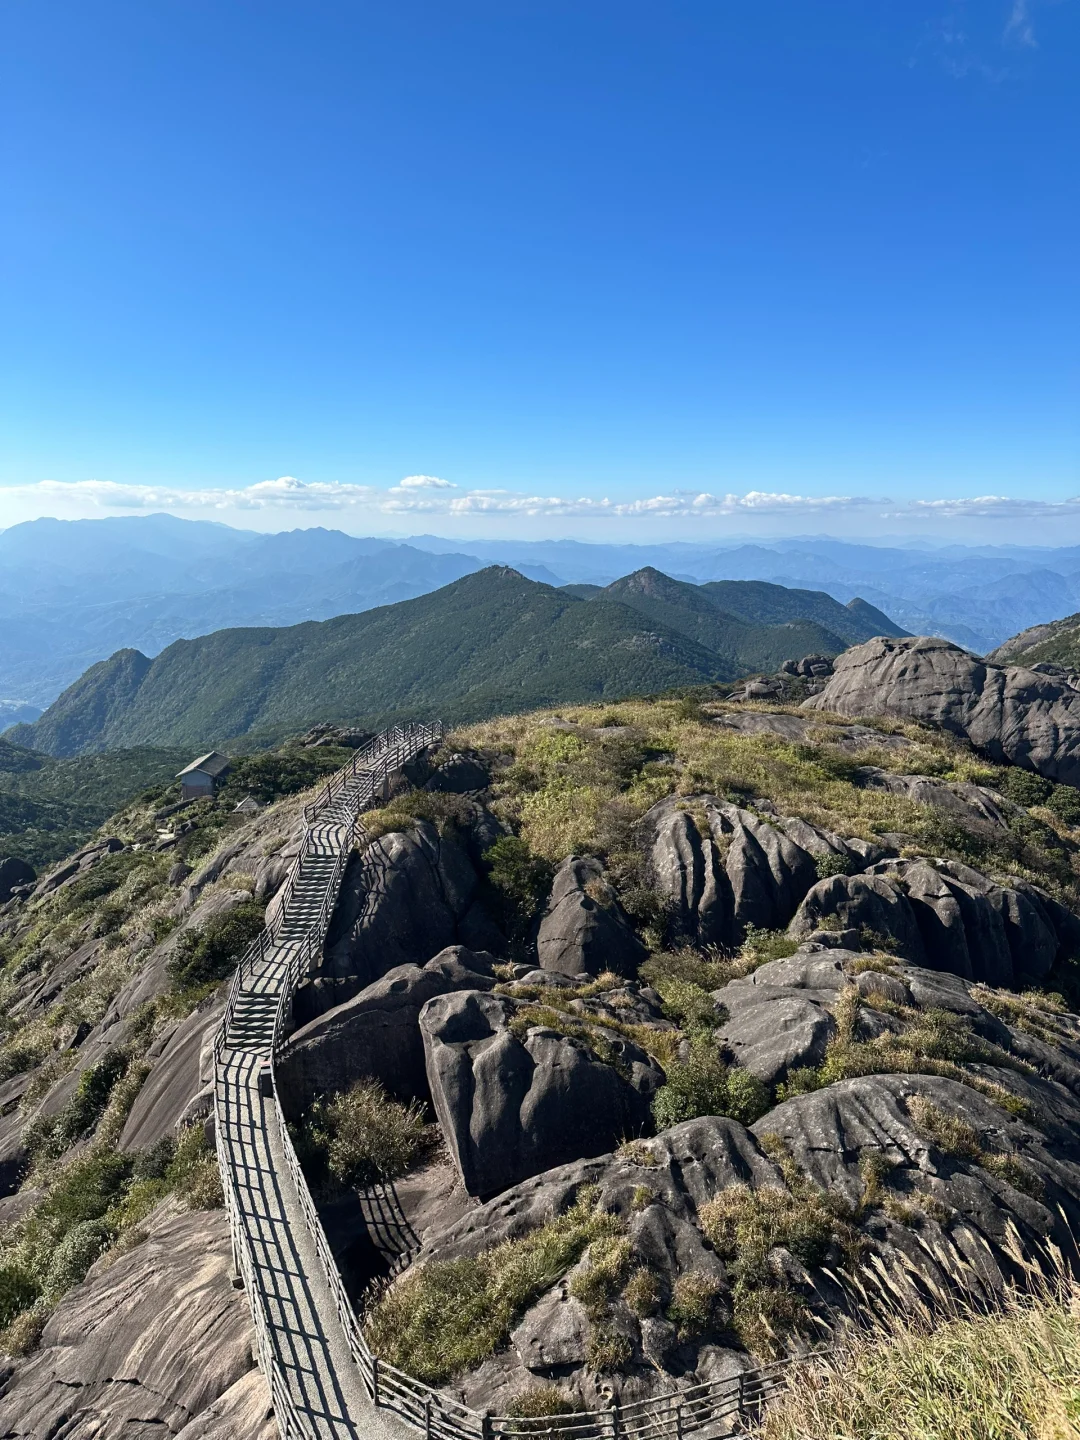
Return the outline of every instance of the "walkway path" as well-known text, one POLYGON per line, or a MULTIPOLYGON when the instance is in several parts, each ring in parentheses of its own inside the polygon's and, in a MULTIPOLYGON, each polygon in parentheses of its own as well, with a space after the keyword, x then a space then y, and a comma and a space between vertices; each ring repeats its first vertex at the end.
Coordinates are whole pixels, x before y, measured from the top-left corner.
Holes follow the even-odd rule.
MULTIPOLYGON (((321 807, 309 828, 274 930, 241 961, 217 1047, 216 1088, 217 1146, 232 1228, 237 1271, 247 1288, 256 1330, 256 1346, 273 1393, 276 1417, 284 1440, 395 1440, 413 1433, 389 1410, 373 1405, 350 1350, 289 1161, 290 1145, 273 1092, 272 1056, 294 989, 320 950, 359 812, 371 802, 392 758, 401 764, 401 746, 386 745, 365 756, 365 767, 356 769, 321 807)), ((432 740, 427 728, 403 748, 416 753, 432 740)))

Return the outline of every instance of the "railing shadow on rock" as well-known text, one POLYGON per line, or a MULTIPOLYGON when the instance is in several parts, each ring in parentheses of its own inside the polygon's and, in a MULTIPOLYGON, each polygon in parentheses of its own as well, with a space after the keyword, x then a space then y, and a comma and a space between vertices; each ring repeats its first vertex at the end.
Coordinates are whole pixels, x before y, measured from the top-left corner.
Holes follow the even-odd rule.
MULTIPOLYGON (((289 954, 274 995, 273 1023, 261 1053, 260 1088, 278 1129, 281 1150, 338 1324, 371 1403, 393 1412, 428 1440, 516 1440, 546 1436, 563 1440, 679 1440, 692 1434, 732 1433, 715 1428, 754 1419, 781 1382, 790 1358, 642 1400, 593 1411, 526 1419, 482 1414, 405 1373, 372 1353, 348 1295, 293 1144, 277 1092, 274 1065, 283 1047, 296 991, 318 965, 348 857, 356 841, 365 838, 360 815, 377 802, 391 776, 442 737, 439 723, 398 727, 371 741, 328 781, 305 811, 304 841, 276 900, 274 919, 236 966, 214 1052, 220 1066, 246 984, 275 951, 287 946, 289 954), (290 904, 304 875, 304 861, 327 859, 324 831, 340 831, 332 868, 327 872, 319 911, 300 938, 282 941, 290 904)), ((237 1273, 248 1295, 254 1326, 256 1355, 269 1384, 277 1424, 283 1440, 316 1440, 315 1431, 294 1403, 278 1355, 268 1299, 242 1225, 240 1197, 223 1137, 229 1093, 219 1080, 215 1096, 217 1146, 237 1273)))

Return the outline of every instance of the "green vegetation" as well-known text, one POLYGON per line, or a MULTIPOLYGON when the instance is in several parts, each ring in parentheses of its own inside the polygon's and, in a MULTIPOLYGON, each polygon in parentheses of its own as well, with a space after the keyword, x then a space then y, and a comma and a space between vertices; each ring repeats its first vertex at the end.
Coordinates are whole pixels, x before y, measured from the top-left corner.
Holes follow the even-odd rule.
POLYGON ((977 1165, 1013 1187, 1035 1198, 1041 1198, 1043 1188, 1039 1178, 1010 1153, 993 1150, 986 1147, 976 1129, 958 1117, 947 1114, 923 1096, 914 1096, 907 1106, 918 1130, 945 1154, 977 1165))
POLYGON ((190 757, 185 751, 140 748, 63 760, 32 752, 0 739, 0 856, 15 855, 39 869, 56 861, 86 842, 102 822, 138 793, 173 776, 190 757))
POLYGON ((210 983, 225 979, 231 974, 239 958, 264 928, 264 902, 252 899, 211 920, 204 926, 184 932, 178 939, 174 953, 169 963, 169 972, 176 988, 181 991, 196 990, 210 983))
POLYGON ((851 641, 897 627, 817 593, 755 583, 698 588, 646 569, 586 598, 525 579, 513 570, 493 566, 416 599, 334 619, 280 628, 222 630, 193 640, 177 641, 152 660, 133 650, 120 651, 86 671, 34 724, 16 727, 14 739, 57 756, 142 744, 219 745, 241 735, 278 737, 319 720, 347 720, 378 729, 395 718, 440 716, 464 722, 554 703, 578 703, 733 679, 815 650, 836 653, 851 641))
POLYGON ((816 1090, 845 1079, 874 1074, 914 1073, 941 1076, 968 1085, 1015 1116, 1027 1116, 1027 1102, 969 1068, 975 1065, 988 1065, 1030 1073, 1030 1065, 974 1033, 969 1018, 931 1007, 925 1011, 899 1005, 881 996, 862 997, 853 984, 842 990, 834 1010, 838 1030, 828 1045, 821 1067, 794 1070, 776 1092, 779 1100, 816 1090), (866 1041, 857 1038, 859 1015, 864 1002, 889 1015, 898 1025, 866 1041))
POLYGON ((876 721, 868 728, 903 734, 912 743, 902 750, 872 743, 857 753, 841 747, 835 722, 823 717, 803 743, 792 743, 773 733, 747 734, 716 723, 731 707, 716 698, 688 706, 684 699, 666 698, 562 709, 561 718, 580 727, 575 730, 554 728, 545 715, 506 716, 458 730, 447 741, 456 748, 473 748, 511 759, 493 778, 493 806, 534 855, 556 864, 569 852, 601 855, 628 909, 653 947, 663 946, 665 918, 662 902, 648 890, 633 827, 651 805, 668 794, 712 793, 745 806, 760 797, 771 801, 782 814, 798 816, 831 831, 872 841, 886 834, 904 836, 911 849, 1030 879, 1072 906, 1080 906, 1080 842, 1048 807, 1015 816, 1008 830, 969 830, 937 808, 857 783, 860 765, 996 786, 1016 771, 988 765, 957 739, 910 723, 876 721))
POLYGON ((440 1384, 454 1375, 476 1367, 505 1343, 513 1326, 530 1303, 564 1275, 593 1242, 621 1236, 622 1222, 601 1208, 595 1191, 583 1186, 572 1208, 519 1239, 510 1240, 473 1258, 431 1262, 404 1275, 378 1298, 365 1317, 365 1334, 375 1353, 427 1383, 440 1384))
POLYGON ((733 1326, 746 1348, 767 1358, 779 1353, 784 1335, 806 1323, 809 1313, 805 1299, 772 1265, 771 1252, 782 1246, 807 1268, 823 1265, 833 1244, 852 1255, 858 1252, 859 1239, 843 1206, 811 1184, 796 1167, 774 1136, 769 1147, 782 1169, 789 1188, 765 1185, 754 1189, 740 1183, 723 1190, 700 1210, 700 1226, 718 1254, 728 1262, 733 1279, 732 1294, 733 1326))
POLYGON ((722 1287, 717 1277, 703 1272, 687 1271, 678 1276, 673 1287, 672 1299, 667 1309, 667 1319, 674 1324, 681 1342, 697 1339, 709 1333, 714 1328, 722 1287))
POLYGON ((314 1102, 296 1132, 297 1147, 307 1172, 317 1190, 325 1190, 366 1184, 379 1179, 392 1179, 406 1173, 437 1140, 437 1130, 426 1122, 424 1108, 416 1101, 404 1104, 393 1099, 378 1081, 363 1080, 341 1094, 314 1102))
POLYGON ((653 1101, 653 1114, 657 1129, 665 1129, 680 1122, 705 1115, 727 1116, 748 1126, 771 1108, 772 1100, 768 1087, 747 1071, 724 1063, 714 1042, 705 1036, 694 1036, 690 1042, 690 1055, 686 1061, 675 1061, 666 1068, 666 1082, 658 1091, 653 1101))
POLYGON ((485 852, 484 857, 494 916, 514 948, 520 948, 526 939, 533 921, 550 890, 554 870, 549 860, 532 854, 524 840, 517 836, 503 836, 485 852))
POLYGON ((32 1349, 53 1306, 67 1291, 82 1280, 93 1263, 109 1250, 139 1242, 139 1225, 162 1199, 171 1194, 189 1209, 211 1208, 222 1203, 216 1159, 200 1124, 140 1155, 124 1155, 112 1150, 109 1136, 99 1137, 89 1151, 51 1174, 37 1174, 46 1192, 25 1215, 0 1231, 0 1344, 8 1354, 32 1349))

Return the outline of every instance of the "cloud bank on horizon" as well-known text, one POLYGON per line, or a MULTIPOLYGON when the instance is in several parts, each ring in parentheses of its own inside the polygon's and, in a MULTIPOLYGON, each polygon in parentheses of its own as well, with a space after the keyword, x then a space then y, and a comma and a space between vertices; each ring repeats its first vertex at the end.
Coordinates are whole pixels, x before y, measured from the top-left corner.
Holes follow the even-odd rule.
POLYGON ((467 488, 440 477, 417 474, 386 487, 337 482, 307 482, 289 475, 240 487, 183 487, 103 481, 47 481, 0 487, 0 528, 42 516, 73 519, 164 511, 185 518, 229 519, 257 529, 278 529, 292 523, 309 526, 333 515, 348 529, 410 519, 443 521, 446 528, 457 529, 460 522, 517 521, 531 529, 540 521, 607 522, 629 536, 641 521, 665 522, 686 530, 685 521, 695 522, 692 539, 713 538, 699 528, 702 522, 736 519, 764 533, 782 534, 793 524, 827 520, 830 526, 848 531, 854 523, 861 532, 924 534, 929 538, 960 539, 952 522, 979 523, 981 536, 1007 542, 1020 538, 1014 528, 1021 524, 1027 538, 1055 544, 1073 537, 1061 531, 1063 522, 1075 521, 1080 539, 1080 496, 1057 500, 997 495, 895 501, 889 497, 861 495, 810 495, 752 490, 742 493, 686 489, 622 501, 605 496, 534 494, 503 488, 467 488))

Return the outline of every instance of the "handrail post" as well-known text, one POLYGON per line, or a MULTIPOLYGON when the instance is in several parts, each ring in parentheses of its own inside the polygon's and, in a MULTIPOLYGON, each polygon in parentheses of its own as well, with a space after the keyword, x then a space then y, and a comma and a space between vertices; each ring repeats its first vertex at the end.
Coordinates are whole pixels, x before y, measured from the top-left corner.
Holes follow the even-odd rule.
POLYGON ((372 1359, 372 1401, 375 1406, 380 1405, 379 1394, 379 1357, 373 1354, 372 1359))

